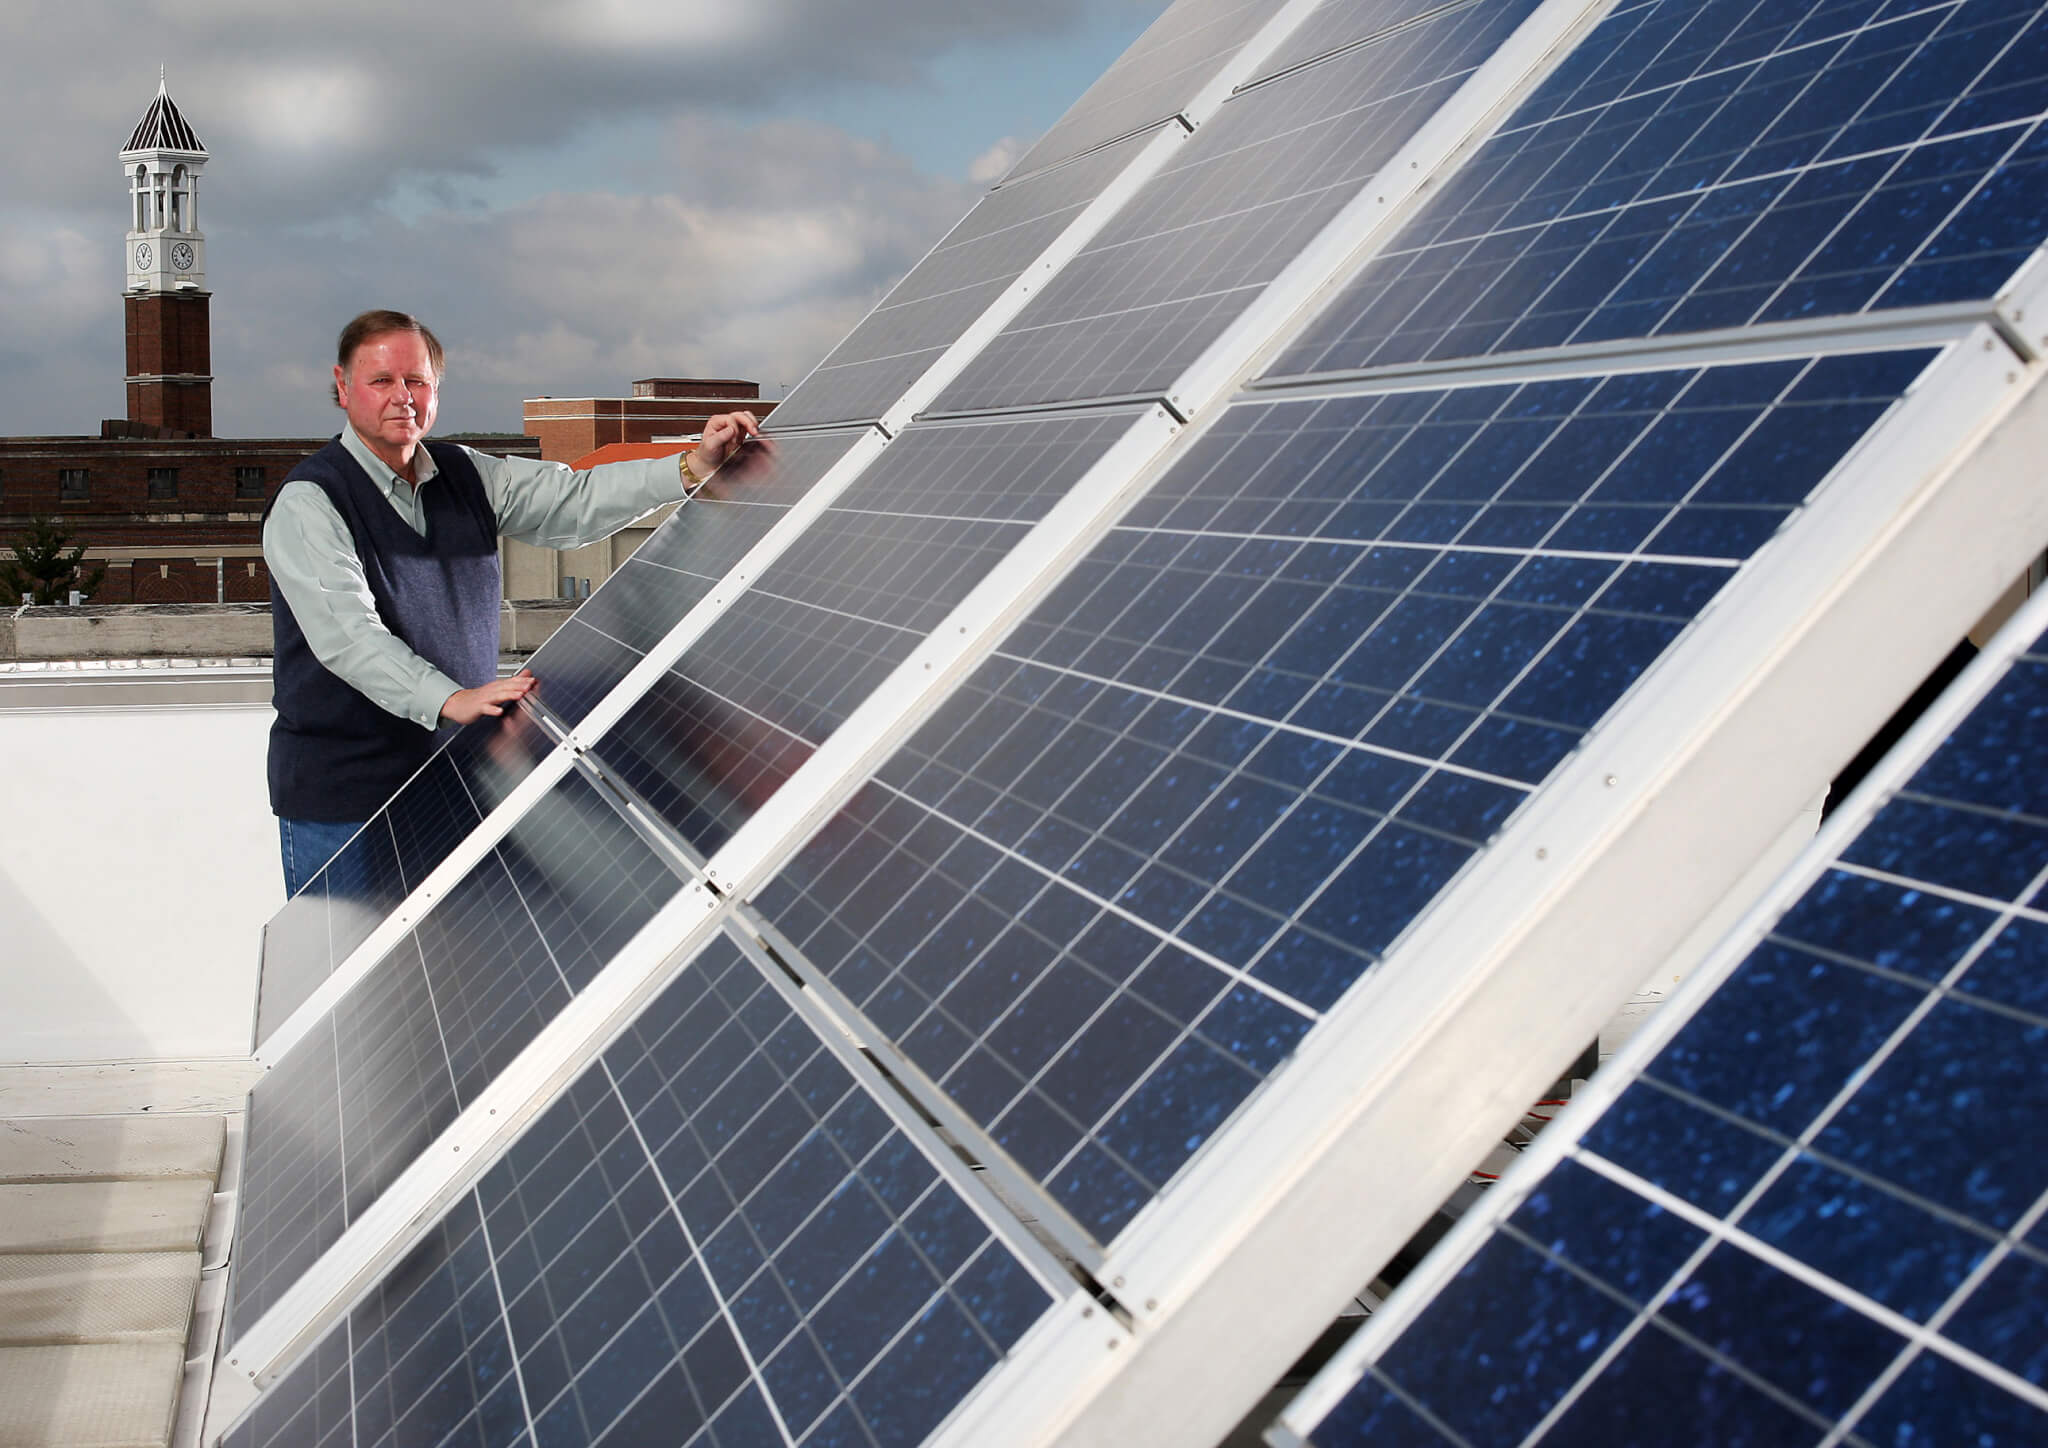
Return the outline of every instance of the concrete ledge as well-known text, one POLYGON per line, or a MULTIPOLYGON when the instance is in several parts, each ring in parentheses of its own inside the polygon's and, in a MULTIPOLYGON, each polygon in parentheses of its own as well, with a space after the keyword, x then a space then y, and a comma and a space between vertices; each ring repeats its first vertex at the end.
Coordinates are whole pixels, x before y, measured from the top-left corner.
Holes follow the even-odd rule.
POLYGON ((85 1178, 126 1179, 192 1175, 212 1181, 219 1176, 226 1126, 222 1116, 193 1115, 103 1116, 73 1118, 45 1117, 0 1121, 0 1182, 21 1183, 85 1178))
MULTIPOLYGON (((155 659, 268 659, 274 650, 269 607, 266 603, 94 605, 76 607, 19 607, 0 615, 0 662, 43 663, 75 661, 155 659)), ((577 605, 568 599, 507 600, 501 606, 501 651, 522 656, 538 649, 577 605)))
POLYGON ((237 604, 90 605, 79 607, 25 607, 14 610, 7 658, 21 662, 172 657, 266 657, 273 651, 269 605, 237 604))

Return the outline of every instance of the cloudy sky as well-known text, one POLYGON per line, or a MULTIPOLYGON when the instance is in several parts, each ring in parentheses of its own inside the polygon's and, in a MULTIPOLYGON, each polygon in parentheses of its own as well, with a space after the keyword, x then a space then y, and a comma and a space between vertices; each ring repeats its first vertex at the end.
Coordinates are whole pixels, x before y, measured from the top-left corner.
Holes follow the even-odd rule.
POLYGON ((0 0, 0 124, 10 141, 0 168, 0 434, 91 432, 124 409, 121 293, 127 201, 117 153, 166 72, 170 93, 211 153, 200 191, 211 290, 215 429, 221 436, 318 435, 336 425, 321 392, 339 325, 362 308, 388 305, 422 314, 450 347, 441 430, 517 431, 527 395, 621 395, 634 377, 675 374, 753 377, 771 397, 798 380, 1164 7, 1165 0, 361 0, 308 7, 262 0, 0 0))

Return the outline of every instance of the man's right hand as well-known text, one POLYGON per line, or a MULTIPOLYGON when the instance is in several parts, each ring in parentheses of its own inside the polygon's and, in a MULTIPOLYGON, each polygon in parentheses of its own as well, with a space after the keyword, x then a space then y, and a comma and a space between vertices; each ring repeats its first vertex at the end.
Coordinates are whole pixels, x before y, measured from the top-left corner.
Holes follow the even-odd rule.
POLYGON ((732 413, 714 415, 705 421, 697 447, 691 455, 696 469, 700 475, 708 475, 738 453, 747 439, 760 437, 758 417, 747 411, 737 411, 732 413))
POLYGON ((458 690, 445 701, 441 709, 441 718, 459 725, 467 725, 482 717, 502 715, 507 705, 517 702, 537 685, 537 679, 530 674, 523 673, 497 680, 472 689, 458 690))

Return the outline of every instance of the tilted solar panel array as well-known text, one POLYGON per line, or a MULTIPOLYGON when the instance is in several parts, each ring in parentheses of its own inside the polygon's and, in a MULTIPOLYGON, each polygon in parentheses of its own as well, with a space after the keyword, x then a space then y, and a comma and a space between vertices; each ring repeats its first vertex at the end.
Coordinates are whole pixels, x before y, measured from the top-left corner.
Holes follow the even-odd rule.
POLYGON ((2048 1093, 2048 900, 2048 686, 2047 607, 2034 607, 1926 720, 1927 758, 1902 746, 1886 780, 1791 872, 1769 917, 1741 933, 1551 1131, 1288 1414, 1274 1443, 1413 1445, 1494 1442, 2033 1442, 2048 1432, 2048 1333, 2039 1310, 2048 1273, 2048 1172, 2033 1145, 2048 1093))
POLYGON ((645 1018, 556 1099, 546 1114, 227 1442, 241 1446, 355 1443, 773 1442, 811 1433, 812 1441, 863 1442, 863 1420, 914 1439, 1047 1308, 1049 1268, 1020 1260, 993 1235, 960 1185, 943 1175, 943 1147, 893 1126, 842 1060, 732 940, 720 940, 661 996, 645 1018))
POLYGON ((1926 352, 1908 352, 1234 407, 758 899, 762 912, 919 1068, 1106 1246, 1477 853, 1925 366, 1926 352), (1568 497, 1629 449, 1691 463, 1654 470, 1656 498, 1601 507, 1568 497))
POLYGON ((2048 535, 2032 467, 2046 428, 2028 312, 2047 226, 1999 204, 2048 104, 2041 6, 1327 1, 1263 7, 1182 0, 793 395, 744 476, 689 504, 535 657, 539 710, 459 738, 271 929, 230 1318, 212 1425, 237 1441, 854 1443, 1204 1441, 1227 1429, 1718 897, 2048 535))

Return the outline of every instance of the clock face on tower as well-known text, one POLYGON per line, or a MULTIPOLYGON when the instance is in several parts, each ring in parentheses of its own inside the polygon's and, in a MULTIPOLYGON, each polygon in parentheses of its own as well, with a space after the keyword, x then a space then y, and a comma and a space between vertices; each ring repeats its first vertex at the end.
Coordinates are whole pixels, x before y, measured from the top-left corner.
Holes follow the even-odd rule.
POLYGON ((153 250, 149 243, 145 242, 137 245, 135 252, 135 258, 137 270, 146 270, 150 268, 153 258, 153 250))
POLYGON ((188 243, 179 242, 172 247, 170 257, 173 268, 179 271, 189 270, 193 264, 194 255, 192 247, 188 243))

